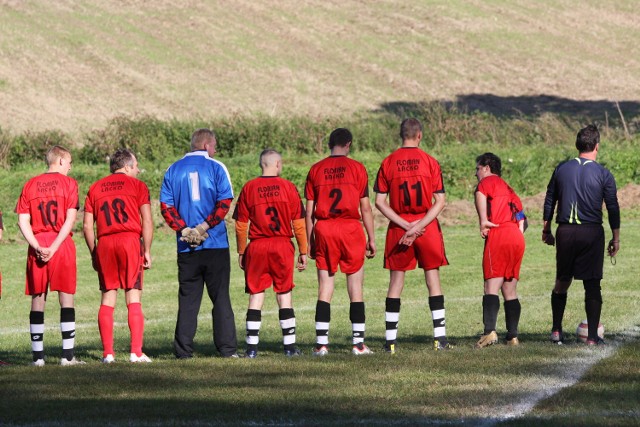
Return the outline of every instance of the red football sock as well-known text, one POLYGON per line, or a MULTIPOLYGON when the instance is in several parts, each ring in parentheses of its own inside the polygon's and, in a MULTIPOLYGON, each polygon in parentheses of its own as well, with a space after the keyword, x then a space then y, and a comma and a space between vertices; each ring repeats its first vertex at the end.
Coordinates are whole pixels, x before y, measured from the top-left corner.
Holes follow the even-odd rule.
POLYGON ((140 303, 132 303, 128 305, 128 321, 131 337, 131 353, 135 353, 137 357, 142 355, 142 351, 144 327, 144 318, 140 303))
POLYGON ((113 347, 114 340, 113 336, 114 320, 114 308, 106 305, 101 305, 98 314, 98 323, 101 339, 103 346, 103 357, 105 357, 109 354, 115 355, 113 347))

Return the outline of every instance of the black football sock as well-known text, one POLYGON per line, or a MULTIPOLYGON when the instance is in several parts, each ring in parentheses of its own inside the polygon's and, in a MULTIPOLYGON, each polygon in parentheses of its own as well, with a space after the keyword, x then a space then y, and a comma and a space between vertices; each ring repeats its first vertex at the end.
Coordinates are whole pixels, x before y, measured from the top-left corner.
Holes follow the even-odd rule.
POLYGON ((518 328, 521 312, 521 305, 518 298, 512 300, 504 301, 505 319, 506 326, 507 330, 506 340, 510 340, 514 338, 518 337, 518 328))
POLYGON ((496 330, 497 318, 499 310, 499 299, 498 295, 487 294, 483 296, 482 305, 483 309, 483 313, 484 335, 488 334, 496 330))
POLYGON ((551 297, 552 317, 553 320, 552 331, 557 331, 562 332, 562 322, 567 300, 567 293, 561 294, 556 293, 552 291, 551 297))

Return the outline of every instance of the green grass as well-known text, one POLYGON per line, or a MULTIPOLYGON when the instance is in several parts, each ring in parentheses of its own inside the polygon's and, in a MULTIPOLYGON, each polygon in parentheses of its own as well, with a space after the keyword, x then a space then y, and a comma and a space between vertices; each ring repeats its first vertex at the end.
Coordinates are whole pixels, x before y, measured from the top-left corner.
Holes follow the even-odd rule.
MULTIPOLYGON (((471 349, 481 330, 481 241, 473 224, 444 228, 449 266, 441 269, 447 309, 447 333, 457 346, 452 352, 436 353, 430 349, 432 332, 423 277, 419 270, 408 274, 403 299, 399 331, 399 352, 394 358, 380 351, 384 335, 384 302, 388 278, 380 255, 366 263, 367 342, 377 353, 369 357, 356 358, 350 355, 350 328, 344 278, 340 276, 332 305, 331 356, 319 360, 309 355, 314 341, 314 314, 317 289, 314 266, 295 276, 294 306, 298 325, 298 343, 306 355, 292 361, 281 355, 281 334, 277 321, 275 298, 269 290, 263 313, 259 359, 230 360, 216 357, 211 340, 210 301, 205 297, 200 312, 195 359, 183 363, 173 359, 171 344, 177 309, 177 280, 173 237, 159 230, 153 248, 154 266, 146 273, 143 305, 146 321, 145 350, 155 361, 149 366, 133 366, 125 361, 128 351, 128 331, 123 299, 116 308, 115 347, 119 363, 108 366, 100 365, 101 349, 96 320, 99 300, 96 277, 90 266, 88 254, 78 233, 77 355, 89 363, 85 367, 63 368, 56 365, 59 355, 58 306, 52 294, 46 310, 45 350, 49 363, 42 369, 31 368, 28 329, 29 299, 23 295, 25 244, 17 240, 0 243, 3 276, 2 321, 0 329, 0 359, 9 361, 15 366, 0 370, 0 410, 3 422, 14 424, 53 423, 99 425, 105 424, 174 425, 217 423, 232 425, 296 424, 323 425, 451 422, 479 423, 486 415, 500 416, 500 409, 526 398, 592 353, 579 345, 552 346, 546 342, 550 321, 549 294, 553 280, 554 250, 538 242, 540 224, 535 222, 527 235, 527 247, 519 290, 522 303, 521 348, 510 348, 500 345, 479 351, 471 349)), ((640 374, 637 356, 638 342, 618 334, 639 324, 640 292, 635 284, 640 248, 625 243, 615 266, 605 263, 603 320, 609 341, 621 346, 618 353, 594 366, 580 382, 534 408, 521 424, 569 425, 579 417, 580 425, 631 425, 636 421, 640 374)), ((233 254, 231 289, 240 349, 244 349, 244 316, 247 305, 242 276, 233 254)), ((565 319, 567 330, 584 318, 581 284, 577 283, 570 293, 565 319)), ((640 238, 640 221, 624 219, 623 242, 631 242, 640 238)), ((383 246, 384 229, 377 230, 377 245, 383 246)), ((499 334, 505 333, 502 309, 498 322, 499 334)))

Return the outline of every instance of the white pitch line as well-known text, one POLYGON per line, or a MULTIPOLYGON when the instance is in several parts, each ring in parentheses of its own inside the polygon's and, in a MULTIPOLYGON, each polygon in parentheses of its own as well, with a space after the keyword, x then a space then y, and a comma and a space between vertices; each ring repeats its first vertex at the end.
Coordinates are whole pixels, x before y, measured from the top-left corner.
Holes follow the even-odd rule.
MULTIPOLYGON (((541 401, 554 395, 563 389, 575 385, 592 366, 604 359, 614 355, 622 343, 616 340, 608 340, 607 345, 591 348, 587 347, 577 356, 558 361, 553 372, 556 376, 555 380, 550 382, 549 378, 545 377, 543 386, 537 391, 527 396, 514 404, 499 406, 495 408, 495 412, 501 414, 500 416, 487 418, 483 421, 479 421, 477 425, 484 427, 492 426, 504 421, 521 417, 527 414, 541 401)), ((622 341, 631 340, 637 340, 640 336, 640 326, 635 326, 617 335, 621 337, 622 341)))

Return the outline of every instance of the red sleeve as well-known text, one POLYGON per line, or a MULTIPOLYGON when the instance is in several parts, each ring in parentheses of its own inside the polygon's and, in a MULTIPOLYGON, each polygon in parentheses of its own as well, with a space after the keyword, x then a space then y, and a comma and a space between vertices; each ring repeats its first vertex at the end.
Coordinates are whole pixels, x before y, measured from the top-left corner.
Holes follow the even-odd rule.
POLYGON ((215 206, 214 211, 209 215, 205 221, 206 221, 212 229, 214 227, 223 221, 229 210, 232 199, 224 199, 218 201, 215 206))
POLYGON ((431 166, 432 192, 435 193, 444 193, 444 187, 441 168, 439 164, 435 159, 431 158, 431 162, 432 168, 431 166))
POLYGON ((246 199, 246 195, 245 186, 241 191, 232 216, 234 220, 239 221, 245 223, 249 223, 249 213, 246 199))
POLYGON ((137 199, 138 207, 140 207, 147 204, 150 204, 150 195, 149 190, 146 184, 138 179, 138 184, 137 199))
POLYGON ((304 195, 307 200, 315 200, 315 195, 313 182, 312 177, 312 173, 315 169, 316 168, 312 167, 307 176, 305 184, 304 195))
POLYGON ((368 174, 366 168, 362 164, 360 168, 361 186, 361 191, 362 189, 360 196, 361 199, 367 197, 369 197, 368 174))
POLYGON ((78 210, 80 208, 79 199, 79 193, 77 181, 69 177, 69 190, 66 202, 66 209, 74 209, 78 210))
POLYGON ((303 204, 297 189, 293 183, 289 182, 290 186, 291 198, 291 219, 293 220, 305 218, 306 212, 303 204))
POLYGON ((388 182, 386 178, 385 168, 387 163, 385 159, 381 165, 377 173, 376 180, 374 184, 374 192, 379 193, 387 194, 389 191, 388 182))
POLYGON ((162 202, 161 205, 161 213, 166 222, 170 228, 176 231, 180 231, 187 226, 185 222, 181 217, 179 213, 175 207, 162 202))

